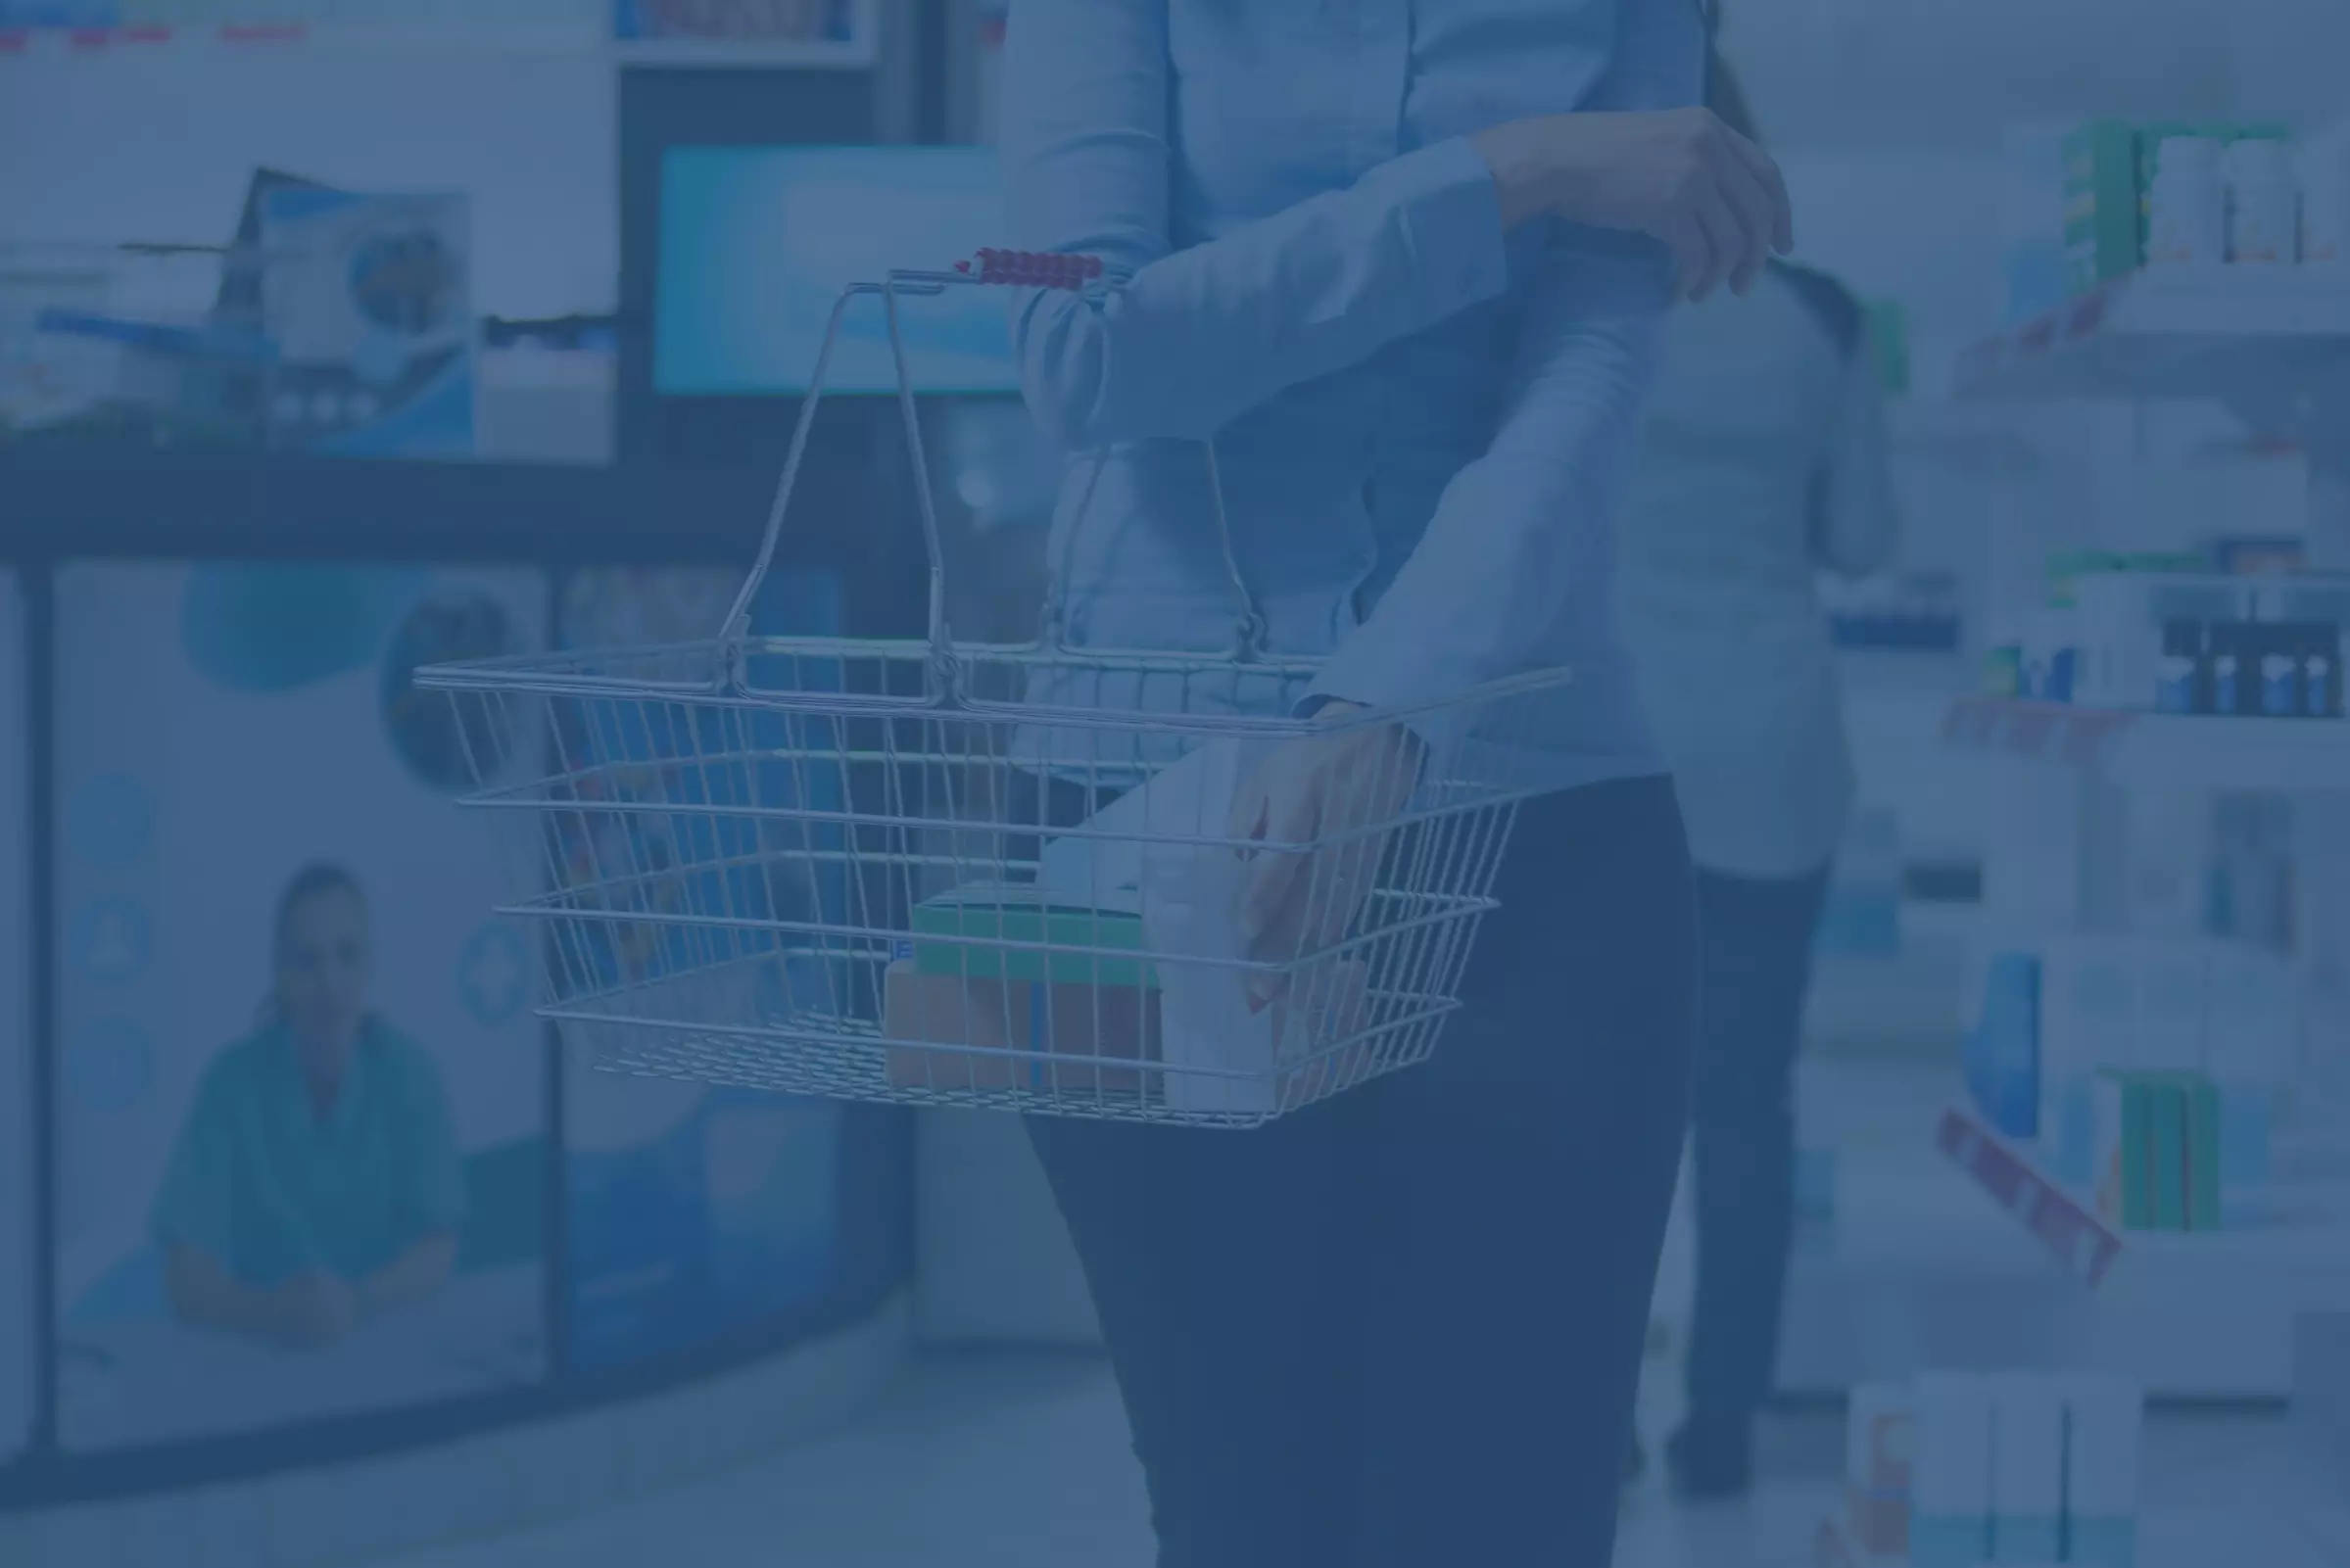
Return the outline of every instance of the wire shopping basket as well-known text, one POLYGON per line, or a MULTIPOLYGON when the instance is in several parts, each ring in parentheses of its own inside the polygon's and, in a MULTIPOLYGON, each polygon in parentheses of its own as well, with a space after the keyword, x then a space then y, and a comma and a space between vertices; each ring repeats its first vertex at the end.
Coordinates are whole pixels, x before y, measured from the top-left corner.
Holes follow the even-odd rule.
POLYGON ((1238 567, 1211 444, 1205 455, 1239 618, 1231 648, 1217 653, 956 642, 947 627, 943 552, 899 319, 899 302, 972 285, 1103 290, 1103 266, 1091 259, 985 252, 951 271, 901 271, 845 289, 834 307, 754 564, 710 641, 447 664, 418 672, 417 685, 446 693, 476 784, 466 804, 522 821, 495 838, 517 854, 509 913, 544 930, 548 1017, 600 1068, 816 1096, 1222 1126, 1257 1124, 1429 1056, 1448 1016, 1520 800, 1536 791, 1532 735, 1566 671, 1535 671, 1421 707, 1299 717, 1318 663, 1271 656, 1238 567), (752 607, 774 557, 845 312, 877 296, 886 316, 929 564, 929 635, 921 641, 753 636, 752 607))

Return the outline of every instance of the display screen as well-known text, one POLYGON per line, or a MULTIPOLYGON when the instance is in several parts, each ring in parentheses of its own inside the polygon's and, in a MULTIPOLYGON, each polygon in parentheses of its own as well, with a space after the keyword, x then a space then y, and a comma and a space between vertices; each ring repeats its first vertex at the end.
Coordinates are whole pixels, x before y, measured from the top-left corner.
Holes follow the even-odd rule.
MULTIPOLYGON (((806 390, 835 300, 846 282, 879 280, 892 268, 945 269, 983 248, 1006 244, 996 155, 983 148, 693 147, 669 150, 662 167, 656 296, 654 388, 663 395, 792 394, 806 390)), ((974 287, 899 302, 910 378, 919 392, 939 394, 1016 392, 1006 293, 974 287)), ((852 305, 842 323, 826 385, 841 392, 892 392, 896 386, 882 301, 867 298, 852 305)))
MULTIPOLYGON (((637 1363, 807 1307, 839 1288, 843 1181, 842 1111, 835 1104, 612 1071, 602 1026, 565 1036, 570 1359, 582 1371, 637 1363)), ((661 865, 678 881, 724 879, 728 908, 739 918, 781 926, 839 921, 845 894, 838 861, 777 853, 776 827, 697 813, 639 811, 559 818, 552 863, 569 879, 594 876, 598 867, 661 865)), ((778 716, 715 722, 603 726, 595 704, 557 716, 558 732, 577 722, 601 734, 557 736, 568 752, 621 745, 645 782, 638 805, 679 798, 755 798, 764 807, 839 813, 841 782, 820 759, 784 760, 786 722, 778 716), (721 751, 775 761, 694 763, 721 751)), ((738 926, 718 944, 706 933, 619 925, 568 932, 560 958, 600 989, 642 999, 624 1010, 658 1017, 666 983, 723 969, 751 969, 765 988, 813 995, 824 979, 784 949, 785 938, 738 926)), ((668 644, 712 637, 722 624, 741 581, 732 571, 592 571, 569 578, 560 595, 560 639, 572 647, 668 644)), ((829 573, 782 573, 770 579, 754 617, 758 632, 838 635, 842 617, 840 583, 829 573)))
POLYGON ((516 721, 463 723, 409 680, 418 664, 544 646, 549 594, 538 573, 226 564, 84 564, 60 569, 56 591, 57 981, 60 1066, 57 1299, 61 1441, 79 1451, 165 1443, 444 1401, 538 1380, 545 1366, 546 1050, 533 1003, 535 934, 494 916, 523 856, 496 854, 496 815, 460 811, 454 798, 477 766, 494 777, 532 763, 544 742, 516 721))
POLYGON ((27 788, 26 654, 21 589, 15 575, 0 571, 0 1457, 21 1450, 29 1433, 32 1412, 34 1286, 32 1211, 34 1184, 30 1044, 32 1032, 29 975, 29 836, 27 788))

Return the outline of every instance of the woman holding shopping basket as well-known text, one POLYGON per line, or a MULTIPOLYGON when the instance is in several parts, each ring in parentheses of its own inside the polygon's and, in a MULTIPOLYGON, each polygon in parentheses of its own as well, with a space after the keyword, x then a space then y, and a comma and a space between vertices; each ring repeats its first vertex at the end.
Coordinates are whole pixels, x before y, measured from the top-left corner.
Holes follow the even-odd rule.
MULTIPOLYGON (((1524 806, 1443 1048, 1432 1061, 1246 1132, 1039 1118, 1031 1132, 1082 1259, 1123 1393, 1167 1568, 1430 1568, 1442 1564, 1605 1568, 1659 1242, 1686 1118, 1695 991, 1692 874, 1675 795, 1644 723, 1613 623, 1610 534, 1671 299, 1746 287, 1793 235, 1777 169, 1699 105, 1707 38, 1699 0, 1018 0, 1007 44, 1003 142, 1014 230, 1024 248, 1102 258, 1110 288, 1025 295, 1014 321, 1029 404, 1075 461, 1055 531, 1054 630, 1067 644, 1214 649, 1231 639, 1231 581, 1246 587, 1266 650, 1324 659, 1307 709, 1332 715, 1439 697, 1528 667, 1573 667, 1546 719, 1547 792, 1524 806), (1203 471, 1228 524, 1208 523, 1203 471)), ((1312 838, 1413 740, 1403 730, 1353 727, 1287 746, 1244 789, 1236 831, 1284 842, 1312 838)), ((1294 944, 1311 876, 1271 855, 1255 863, 1245 922, 1268 951, 1294 944)), ((1033 808, 1049 824, 1085 815, 1083 791, 1052 784, 1033 808)))

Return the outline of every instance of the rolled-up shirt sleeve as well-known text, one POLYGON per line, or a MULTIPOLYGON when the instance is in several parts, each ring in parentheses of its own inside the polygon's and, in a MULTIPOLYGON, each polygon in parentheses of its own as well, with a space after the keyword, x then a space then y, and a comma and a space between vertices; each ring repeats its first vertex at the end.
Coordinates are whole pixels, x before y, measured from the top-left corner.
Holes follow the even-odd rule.
POLYGON ((1467 139, 1444 140, 1382 164, 1350 187, 1319 195, 1206 243, 1174 249, 1169 222, 1172 164, 1167 0, 1019 0, 1010 21, 1004 69, 1002 141, 1012 229, 1020 249, 1100 256, 1112 285, 1097 297, 1030 290, 1015 302, 1014 335, 1024 389, 1032 411, 1058 444, 1079 450, 1149 437, 1202 438, 1283 389, 1354 365, 1383 347, 1501 294, 1510 281, 1496 188, 1485 159, 1467 139))
MULTIPOLYGON (((1424 535, 1370 616, 1343 641, 1315 687, 1316 695, 1382 706, 1426 704, 1525 668, 1568 610, 1591 540, 1612 527, 1625 490, 1672 296, 1672 263, 1662 247, 1643 237, 1556 223, 1532 279, 1506 398, 1488 450, 1454 475, 1424 535)), ((1627 0, 1617 53, 1593 109, 1651 110, 1694 105, 1703 88, 1703 22, 1696 0, 1627 0)))

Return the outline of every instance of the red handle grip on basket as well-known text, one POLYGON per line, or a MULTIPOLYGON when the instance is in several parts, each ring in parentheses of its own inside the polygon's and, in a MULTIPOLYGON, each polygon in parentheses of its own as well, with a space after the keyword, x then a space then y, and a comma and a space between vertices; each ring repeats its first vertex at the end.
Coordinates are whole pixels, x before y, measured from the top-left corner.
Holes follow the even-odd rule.
POLYGON ((1105 266, 1100 257, 1014 251, 990 248, 980 250, 975 261, 959 261, 954 269, 985 285, 1035 287, 1078 291, 1103 276, 1105 266))

